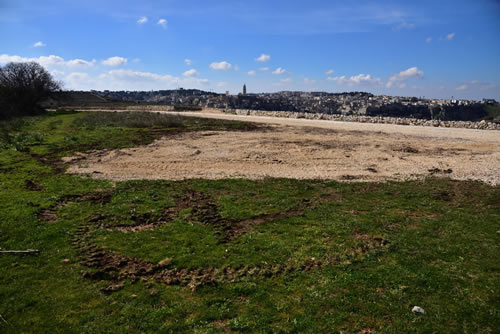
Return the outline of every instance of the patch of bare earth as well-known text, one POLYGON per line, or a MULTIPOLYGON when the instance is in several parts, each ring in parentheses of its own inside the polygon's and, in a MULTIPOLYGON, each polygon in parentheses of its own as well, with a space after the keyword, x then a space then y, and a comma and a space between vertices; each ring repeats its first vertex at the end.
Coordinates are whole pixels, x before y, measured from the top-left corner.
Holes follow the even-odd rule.
POLYGON ((318 127, 309 125, 297 126, 298 121, 293 125, 275 124, 265 129, 248 132, 212 131, 184 133, 160 139, 147 146, 128 149, 101 151, 66 159, 70 164, 69 173, 89 174, 96 178, 106 178, 116 180, 143 179, 161 179, 178 180, 190 178, 220 179, 225 178, 242 178, 259 179, 267 177, 280 177, 302 179, 321 179, 345 181, 376 181, 413 179, 431 175, 448 177, 460 180, 479 180, 495 185, 500 183, 500 133, 496 131, 479 131, 459 129, 422 128, 421 133, 413 127, 400 127, 393 125, 394 129, 385 123, 379 132, 375 124, 368 131, 365 125, 328 122, 318 127))

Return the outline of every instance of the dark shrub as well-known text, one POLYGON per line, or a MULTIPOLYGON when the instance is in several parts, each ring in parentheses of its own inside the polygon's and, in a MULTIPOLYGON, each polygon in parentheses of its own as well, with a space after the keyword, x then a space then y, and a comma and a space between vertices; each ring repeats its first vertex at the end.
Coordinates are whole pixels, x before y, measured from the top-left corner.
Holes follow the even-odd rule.
POLYGON ((42 109, 39 105, 39 103, 61 88, 59 83, 54 80, 50 73, 39 64, 34 62, 26 63, 10 63, 0 68, 0 119, 5 119, 18 116, 31 115, 39 113, 42 109))

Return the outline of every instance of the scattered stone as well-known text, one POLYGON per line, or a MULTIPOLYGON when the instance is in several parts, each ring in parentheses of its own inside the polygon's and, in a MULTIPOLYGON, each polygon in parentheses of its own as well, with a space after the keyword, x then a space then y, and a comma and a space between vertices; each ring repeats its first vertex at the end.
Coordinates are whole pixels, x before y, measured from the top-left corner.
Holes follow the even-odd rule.
POLYGON ((135 294, 133 294, 129 297, 133 298, 137 298, 137 295, 135 294))
POLYGON ((433 168, 428 170, 428 171, 431 175, 438 174, 449 174, 453 173, 453 170, 451 168, 445 169, 436 168, 433 168))
POLYGON ((341 179, 346 180, 355 180, 361 178, 358 176, 353 175, 345 174, 347 175, 343 175, 342 174, 341 179))
POLYGON ((406 153, 419 153, 419 150, 410 146, 406 146, 402 148, 399 151, 406 153))
MULTIPOLYGON (((317 120, 329 120, 349 122, 376 123, 406 125, 434 127, 465 128, 487 130, 500 130, 500 123, 489 122, 484 120, 479 122, 467 121, 449 121, 431 120, 411 118, 397 117, 370 116, 356 115, 329 114, 300 112, 276 111, 251 110, 240 109, 223 110, 224 113, 239 115, 276 117, 289 118, 299 118, 317 120)), ((412 154, 417 152, 408 152, 412 154)))
POLYGON ((122 282, 115 282, 117 283, 113 283, 106 287, 102 288, 101 287, 101 291, 105 293, 109 293, 114 292, 120 290, 124 287, 124 283, 122 282))
POLYGON ((425 314, 425 310, 422 308, 418 306, 414 306, 412 309, 412 312, 415 313, 425 314))
POLYGON ((34 191, 44 191, 44 188, 42 187, 38 184, 31 180, 25 180, 25 185, 24 185, 27 190, 34 191))
POLYGON ((167 258, 164 259, 159 262, 158 261, 158 266, 162 267, 166 267, 172 263, 172 259, 167 257, 167 258))
POLYGON ((67 258, 66 258, 61 261, 61 262, 65 263, 69 263, 71 261, 67 258))
POLYGON ((56 212, 51 208, 41 211, 38 215, 39 219, 44 222, 49 223, 53 223, 58 222, 58 220, 56 212))

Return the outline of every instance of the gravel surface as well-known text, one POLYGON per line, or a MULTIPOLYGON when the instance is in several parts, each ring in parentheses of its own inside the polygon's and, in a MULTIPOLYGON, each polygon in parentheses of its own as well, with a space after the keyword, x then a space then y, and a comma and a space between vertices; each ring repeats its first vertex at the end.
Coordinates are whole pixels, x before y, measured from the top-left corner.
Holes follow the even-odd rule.
POLYGON ((494 185, 500 184, 500 131, 379 124, 230 115, 219 113, 182 112, 181 115, 249 121, 268 124, 267 128, 248 132, 209 131, 183 134, 162 138, 147 146, 127 149, 94 152, 64 159, 70 164, 69 173, 89 174, 97 178, 106 178, 116 180, 141 179, 164 179, 177 180, 189 178, 241 178, 260 179, 266 177, 282 177, 302 179, 323 179, 345 181, 377 181, 414 179, 432 175, 462 180, 479 180, 494 185))

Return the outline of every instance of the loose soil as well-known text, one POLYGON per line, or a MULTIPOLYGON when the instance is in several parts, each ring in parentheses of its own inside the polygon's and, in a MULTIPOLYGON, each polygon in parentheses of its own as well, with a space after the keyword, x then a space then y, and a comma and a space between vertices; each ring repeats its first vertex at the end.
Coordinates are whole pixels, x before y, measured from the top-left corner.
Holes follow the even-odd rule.
MULTIPOLYGON (((141 259, 130 257, 98 247, 92 237, 95 231, 102 229, 131 233, 154 229, 176 218, 182 209, 192 208, 188 219, 194 222, 211 226, 220 243, 229 243, 242 234, 250 232, 255 226, 290 217, 302 215, 306 210, 315 207, 306 199, 295 208, 275 214, 265 214, 246 219, 237 219, 225 218, 220 215, 217 201, 206 194, 188 189, 184 193, 176 196, 176 205, 167 209, 159 218, 146 214, 130 217, 137 224, 112 226, 106 223, 107 216, 97 213, 82 222, 73 233, 72 240, 73 247, 77 250, 80 263, 90 269, 82 272, 82 277, 98 280, 109 281, 108 285, 100 289, 104 293, 111 293, 124 288, 124 280, 128 279, 134 282, 140 279, 148 283, 148 289, 153 287, 151 281, 172 285, 189 286, 193 291, 202 285, 213 285, 238 281, 251 277, 272 277, 286 273, 310 271, 338 264, 340 260, 337 256, 326 256, 322 258, 310 258, 303 261, 293 261, 283 264, 273 264, 263 263, 234 268, 229 266, 221 267, 207 267, 187 269, 171 267, 171 258, 153 264, 141 259)), ((111 193, 102 192, 85 195, 63 197, 51 208, 43 211, 40 215, 40 219, 50 222, 57 222, 57 211, 63 207, 74 202, 89 201, 93 203, 108 203, 112 197, 111 193), (48 216, 48 211, 54 216, 48 216)), ((369 251, 386 249, 389 242, 384 239, 363 234, 358 234, 353 237, 361 242, 349 252, 343 262, 358 259, 369 251)), ((340 200, 339 195, 331 194, 319 199, 317 205, 333 200, 340 200)), ((156 293, 151 289, 151 294, 156 293)))
MULTIPOLYGON (((234 117, 230 118, 269 124, 264 129, 247 132, 231 131, 210 131, 182 133, 160 139, 149 145, 135 148, 93 152, 64 159, 70 166, 67 172, 77 174, 88 174, 95 178, 105 178, 119 181, 134 179, 158 179, 179 180, 191 178, 219 179, 226 178, 238 178, 261 179, 267 177, 280 177, 300 179, 316 179, 337 180, 346 182, 357 181, 407 180, 429 176, 441 176, 459 180, 479 180, 493 185, 500 184, 500 132, 495 131, 443 128, 432 128, 377 124, 281 119, 266 117, 234 117)), ((229 119, 229 115, 217 115, 195 114, 199 116, 229 119)))

